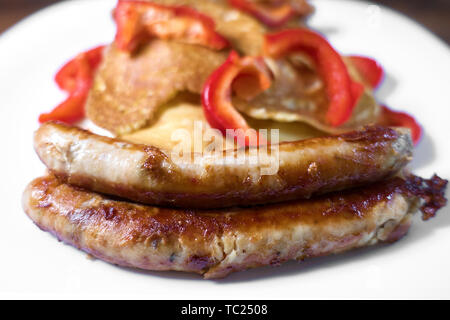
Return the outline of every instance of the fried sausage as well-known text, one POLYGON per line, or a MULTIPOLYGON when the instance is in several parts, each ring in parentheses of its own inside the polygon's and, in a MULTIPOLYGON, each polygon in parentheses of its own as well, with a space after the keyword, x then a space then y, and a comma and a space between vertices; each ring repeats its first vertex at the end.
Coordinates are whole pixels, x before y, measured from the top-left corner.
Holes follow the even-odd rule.
POLYGON ((295 202, 238 209, 202 210, 164 208, 140 205, 123 201, 112 200, 107 197, 62 183, 53 176, 46 176, 32 181, 25 191, 23 198, 24 209, 30 218, 42 229, 51 233, 59 239, 103 260, 123 266, 152 270, 176 270, 203 274, 205 278, 221 278, 232 272, 265 265, 278 265, 284 261, 325 255, 374 244, 378 242, 390 242, 400 239, 408 230, 411 222, 410 217, 421 206, 420 193, 424 193, 429 205, 424 212, 435 211, 445 204, 444 192, 446 182, 436 177, 429 181, 426 189, 419 189, 424 180, 415 181, 396 177, 360 188, 333 193, 307 200, 299 200, 295 202))
POLYGON ((281 143, 274 159, 278 168, 275 174, 263 175, 268 163, 251 161, 251 149, 241 150, 236 149, 226 153, 226 157, 217 159, 212 156, 200 156, 193 162, 193 158, 173 160, 171 153, 154 147, 129 143, 119 140, 100 136, 78 128, 56 123, 46 123, 35 133, 34 144, 39 157, 52 173, 67 183, 98 192, 109 194, 152 205, 169 205, 175 207, 200 208, 214 208, 271 203, 302 198, 308 198, 314 195, 361 185, 383 179, 394 175, 410 161, 412 152, 412 143, 408 130, 377 127, 369 127, 364 130, 335 136, 323 137, 299 141, 281 143), (240 162, 235 159, 242 159, 246 162, 240 162))

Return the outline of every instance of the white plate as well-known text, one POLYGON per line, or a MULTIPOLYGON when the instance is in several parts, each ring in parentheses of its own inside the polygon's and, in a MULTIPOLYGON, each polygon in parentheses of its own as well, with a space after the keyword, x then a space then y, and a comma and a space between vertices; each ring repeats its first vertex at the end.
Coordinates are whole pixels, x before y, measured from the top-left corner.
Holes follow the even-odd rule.
MULTIPOLYGON (((408 235, 396 244, 360 250, 338 256, 313 259, 302 263, 290 262, 279 268, 268 267, 234 274, 222 281, 205 281, 198 276, 172 272, 138 272, 114 266, 98 260, 89 260, 84 253, 61 243, 47 233, 40 231, 24 214, 21 207, 21 193, 27 183, 45 172, 32 147, 32 133, 37 127, 37 115, 56 105, 64 96, 53 82, 54 72, 70 57, 83 50, 113 40, 114 26, 110 18, 111 11, 116 1, 100 1, 84 0, 62 2, 33 15, 0 36, 0 99, 2 124, 0 130, 4 147, 0 160, 2 182, 0 186, 3 206, 0 228, 1 263, 0 270, 0 297, 69 298, 196 298, 245 299, 351 298, 450 298, 450 207, 441 210, 436 218, 423 224, 418 217, 408 235)), ((427 177, 436 172, 445 178, 450 178, 450 49, 432 34, 414 22, 390 10, 360 1, 314 1, 318 11, 310 21, 311 26, 325 33, 333 44, 343 53, 358 53, 377 57, 389 74, 377 96, 386 103, 414 114, 425 128, 425 137, 417 149, 412 167, 416 173, 427 177)))

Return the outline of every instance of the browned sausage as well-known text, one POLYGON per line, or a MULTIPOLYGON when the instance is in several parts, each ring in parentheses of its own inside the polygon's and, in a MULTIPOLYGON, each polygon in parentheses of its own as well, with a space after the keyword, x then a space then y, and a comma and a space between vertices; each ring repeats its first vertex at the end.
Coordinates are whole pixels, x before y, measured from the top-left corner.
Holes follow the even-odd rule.
MULTIPOLYGON (((173 162, 170 153, 154 147, 134 144, 100 136, 78 128, 55 123, 46 123, 35 134, 35 148, 43 163, 56 175, 64 181, 90 190, 113 195, 148 204, 195 208, 213 208, 270 203, 302 198, 308 198, 313 195, 360 185, 386 178, 395 174, 411 160, 412 145, 409 130, 375 127, 338 136, 323 137, 300 141, 280 143, 277 162, 278 170, 275 174, 264 175, 265 163, 216 161, 212 158, 202 157, 196 162, 182 159, 173 162)), ((241 151, 234 150, 227 154, 227 159, 236 159, 241 151)), ((251 151, 247 149, 245 154, 249 160, 251 151)))
MULTIPOLYGON (((23 205, 28 215, 40 228, 53 234, 60 239, 101 259, 119 265, 152 270, 174 270, 201 273, 207 278, 221 278, 234 271, 270 264, 275 265, 291 259, 298 259, 341 252, 353 248, 371 245, 381 241, 395 241, 406 233, 410 225, 410 218, 420 205, 417 191, 423 180, 416 183, 400 178, 394 178, 358 189, 343 191, 307 200, 242 209, 200 210, 160 208, 113 200, 101 195, 64 184, 54 177, 48 176, 34 180, 24 192, 23 205)), ((431 192, 425 198, 429 205, 424 212, 437 209, 445 204, 444 191, 446 182, 436 177, 431 192)))

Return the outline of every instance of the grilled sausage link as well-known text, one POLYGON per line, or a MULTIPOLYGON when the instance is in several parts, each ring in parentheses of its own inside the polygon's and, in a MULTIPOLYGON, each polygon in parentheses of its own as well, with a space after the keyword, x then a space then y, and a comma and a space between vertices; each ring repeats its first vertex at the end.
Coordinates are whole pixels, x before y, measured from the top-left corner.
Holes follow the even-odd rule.
POLYGON ((412 145, 409 130, 378 127, 369 127, 364 130, 335 136, 317 138, 278 144, 279 152, 271 151, 271 155, 276 155, 278 170, 275 174, 263 175, 267 163, 252 161, 252 149, 227 151, 226 157, 218 160, 212 155, 198 156, 194 162, 192 157, 173 161, 171 153, 151 146, 139 145, 97 135, 81 129, 57 123, 46 123, 35 133, 34 144, 39 157, 52 173, 65 182, 94 191, 108 194, 152 205, 169 205, 173 207, 204 208, 216 208, 271 203, 302 198, 308 198, 314 195, 357 186, 380 180, 394 175, 410 161, 412 153, 412 145), (244 154, 246 160, 243 162, 227 160, 235 160, 244 154))
POLYGON ((382 242, 392 242, 402 237, 409 229, 412 215, 419 207, 417 197, 404 191, 408 182, 400 178, 394 178, 361 188, 338 192, 306 200, 249 208, 213 210, 195 210, 155 207, 108 199, 107 197, 62 183, 52 175, 32 181, 24 193, 23 202, 26 213, 40 228, 53 234, 60 239, 101 259, 119 265, 150 270, 173 270, 200 273, 206 278, 221 278, 232 272, 265 265, 277 265, 284 261, 325 255, 382 242))

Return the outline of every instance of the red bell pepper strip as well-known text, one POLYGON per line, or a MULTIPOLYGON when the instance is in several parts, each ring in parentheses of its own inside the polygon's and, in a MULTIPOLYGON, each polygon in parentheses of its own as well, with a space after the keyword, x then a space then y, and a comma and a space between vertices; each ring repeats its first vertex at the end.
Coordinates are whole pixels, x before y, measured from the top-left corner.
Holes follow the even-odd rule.
POLYGON ((49 113, 44 113, 39 116, 39 122, 42 123, 49 121, 61 121, 67 123, 73 123, 79 121, 84 118, 84 105, 87 99, 87 95, 85 91, 81 89, 77 89, 63 102, 56 107, 49 113))
MULTIPOLYGON (((233 87, 238 89, 234 91, 242 98, 247 99, 251 99, 263 91, 270 87, 272 80, 272 74, 261 57, 245 57, 241 58, 235 51, 232 51, 225 63, 212 73, 204 85, 202 93, 202 103, 206 119, 212 127, 218 129, 225 135, 227 129, 242 129, 245 131, 250 129, 246 121, 238 111, 232 105, 231 98, 233 87), (232 85, 238 81, 239 86, 232 85)), ((266 143, 262 137, 246 136, 244 145, 248 146, 257 141, 259 144, 266 143)), ((238 138, 238 142, 243 140, 238 138)))
POLYGON ((202 45, 215 50, 220 50, 229 46, 229 42, 223 37, 215 31, 215 23, 211 18, 189 7, 183 6, 168 6, 142 1, 119 0, 114 12, 114 16, 117 26, 117 30, 115 41, 118 48, 125 51, 133 52, 141 44, 154 37, 162 39, 173 39, 181 41, 185 43, 202 45))
POLYGON ((382 108, 379 123, 386 126, 403 127, 409 128, 411 130, 411 134, 414 145, 418 144, 423 134, 422 128, 419 123, 415 119, 415 118, 410 115, 406 113, 392 110, 386 106, 381 106, 382 108))
POLYGON ((320 35, 310 30, 300 28, 286 30, 266 35, 264 48, 265 54, 274 58, 281 58, 297 51, 305 53, 312 57, 317 67, 318 72, 325 84, 327 94, 329 101, 329 105, 326 117, 329 124, 333 126, 339 126, 349 119, 355 105, 352 93, 352 82, 346 66, 342 58, 327 41, 320 35))
POLYGON ((69 97, 63 102, 56 107, 49 113, 44 113, 39 116, 39 122, 42 123, 53 120, 62 121, 68 123, 72 123, 81 120, 84 116, 84 107, 90 88, 91 88, 94 74, 102 58, 103 45, 80 54, 65 65, 56 75, 55 79, 59 87, 69 93, 69 97))
MULTIPOLYGON (((71 93, 76 90, 77 82, 77 75, 79 68, 79 62, 75 59, 73 59, 68 62, 59 70, 55 76, 55 81, 61 90, 71 93)), ((89 50, 84 53, 89 65, 92 70, 96 70, 100 63, 102 59, 102 53, 105 47, 102 45, 89 50)))
POLYGON ((370 58, 361 56, 349 56, 352 63, 366 82, 374 89, 378 87, 382 80, 384 75, 384 71, 382 67, 378 63, 378 62, 370 58))
MULTIPOLYGON (((381 113, 379 123, 386 126, 406 127, 410 129, 414 145, 417 145, 422 136, 422 128, 415 119, 415 118, 408 114, 403 112, 398 112, 390 109, 386 106, 381 106, 381 113)), ((351 61, 365 81, 366 83, 370 84, 372 88, 378 87, 382 80, 384 75, 384 71, 380 65, 374 60, 370 58, 359 56, 350 56, 351 61)), ((362 84, 352 81, 352 94, 356 103, 364 91, 364 87, 362 84)))
POLYGON ((270 1, 252 0, 229 0, 230 5, 238 9, 248 13, 256 18, 261 22, 270 27, 279 27, 283 25, 288 21, 296 16, 304 16, 312 12, 312 7, 304 0, 274 0, 270 1))

